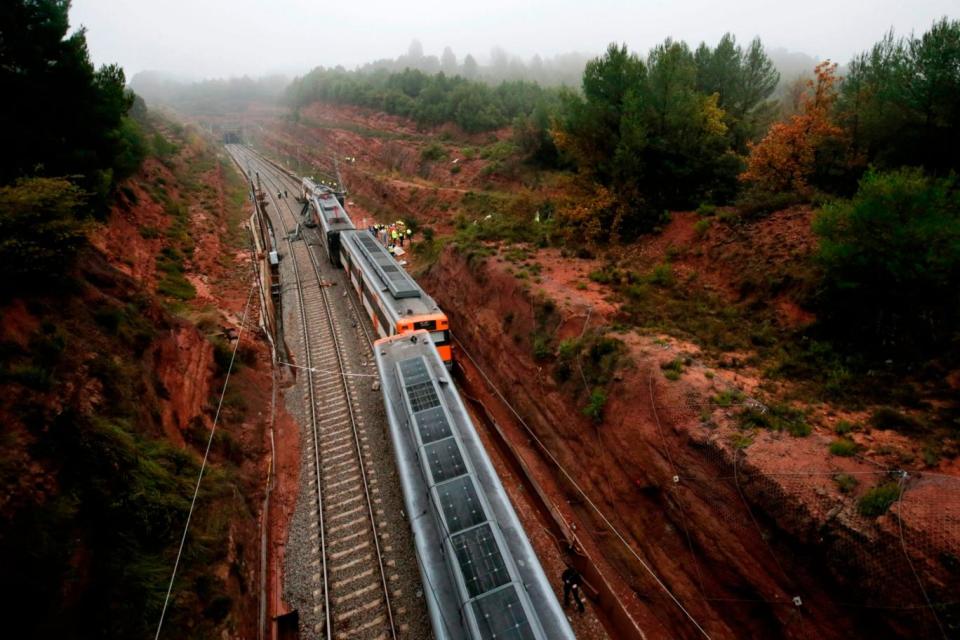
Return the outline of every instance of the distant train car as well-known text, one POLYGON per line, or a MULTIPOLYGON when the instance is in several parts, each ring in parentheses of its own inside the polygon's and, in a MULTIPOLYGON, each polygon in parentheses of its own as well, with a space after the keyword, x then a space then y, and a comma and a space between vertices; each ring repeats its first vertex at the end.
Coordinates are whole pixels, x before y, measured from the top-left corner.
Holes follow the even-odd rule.
POLYGON ((436 351, 431 346, 426 331, 377 340, 375 352, 395 456, 424 587, 423 592, 436 639, 442 640, 503 638, 521 640, 572 640, 574 635, 458 393, 436 351))
POLYGON ((354 225, 334 193, 326 189, 322 189, 310 198, 310 218, 313 223, 309 226, 318 225, 321 229, 325 248, 330 262, 337 267, 342 266, 340 258, 340 236, 341 232, 355 229, 354 225))
POLYGON ((371 320, 379 336, 384 337, 421 330, 427 330, 441 358, 448 366, 452 366, 452 351, 448 319, 435 302, 397 262, 382 244, 365 229, 339 232, 340 261, 371 320))

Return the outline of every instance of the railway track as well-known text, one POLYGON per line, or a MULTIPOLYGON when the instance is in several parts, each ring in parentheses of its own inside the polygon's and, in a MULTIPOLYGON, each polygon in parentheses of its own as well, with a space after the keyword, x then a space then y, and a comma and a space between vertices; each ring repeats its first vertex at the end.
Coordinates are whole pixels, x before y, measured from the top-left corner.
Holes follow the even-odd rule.
POLYGON ((398 631, 387 572, 386 546, 381 543, 382 532, 378 532, 378 518, 383 525, 378 488, 364 429, 364 420, 358 408, 354 374, 350 372, 342 349, 343 337, 315 253, 306 241, 292 238, 297 228, 297 218, 289 203, 292 199, 278 200, 275 194, 291 187, 292 181, 247 149, 231 147, 240 166, 258 172, 268 198, 277 214, 274 223, 278 238, 283 234, 294 277, 297 307, 303 333, 303 371, 306 376, 304 400, 310 440, 305 446, 313 464, 309 483, 316 501, 317 556, 314 594, 318 621, 313 630, 323 638, 396 639, 398 631))

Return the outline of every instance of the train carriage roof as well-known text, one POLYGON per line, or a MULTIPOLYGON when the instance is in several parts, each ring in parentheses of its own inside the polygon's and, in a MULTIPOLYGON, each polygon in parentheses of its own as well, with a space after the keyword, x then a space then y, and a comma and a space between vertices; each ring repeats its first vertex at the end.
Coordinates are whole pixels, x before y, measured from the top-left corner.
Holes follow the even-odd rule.
POLYGON ((402 267, 380 242, 366 230, 357 230, 341 233, 341 244, 359 266, 370 282, 374 283, 383 294, 382 298, 387 308, 398 318, 418 316, 439 313, 440 309, 435 302, 402 267))
POLYGON ((416 501, 417 514, 431 509, 435 517, 411 520, 420 553, 428 556, 420 565, 426 582, 434 587, 432 597, 427 599, 438 638, 573 639, 572 631, 483 446, 455 386, 425 331, 377 341, 375 351, 406 500, 416 501), (458 611, 451 611, 451 589, 457 593, 458 611), (446 557, 447 564, 437 564, 435 556, 446 557), (437 553, 440 539, 447 553, 437 553))
POLYGON ((342 231, 356 229, 347 213, 333 194, 329 192, 324 192, 312 197, 313 207, 318 213, 321 218, 321 224, 325 232, 336 231, 342 231))

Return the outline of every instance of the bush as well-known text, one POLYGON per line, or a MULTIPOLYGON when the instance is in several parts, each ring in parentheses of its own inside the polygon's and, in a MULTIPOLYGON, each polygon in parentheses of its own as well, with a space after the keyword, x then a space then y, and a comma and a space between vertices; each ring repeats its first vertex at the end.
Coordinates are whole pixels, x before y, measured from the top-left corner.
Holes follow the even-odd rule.
POLYGON ((846 438, 839 438, 831 443, 829 447, 829 452, 833 455, 843 457, 849 457, 854 455, 859 448, 857 444, 851 440, 846 438))
POLYGON ((878 429, 895 431, 910 434, 915 434, 923 432, 926 428, 922 422, 916 419, 889 407, 882 407, 874 411, 870 418, 871 424, 878 429))
POLYGON ((662 287, 669 287, 673 285, 675 281, 675 279, 671 265, 669 263, 665 262, 655 266, 651 272, 648 279, 651 284, 662 287))
POLYGON ((712 221, 708 218, 704 218, 696 222, 694 226, 694 232, 698 238, 704 236, 709 229, 711 225, 712 221))
POLYGON ((600 388, 594 388, 591 393, 588 404, 582 410, 583 414, 591 418, 594 422, 600 424, 603 420, 603 412, 607 399, 606 392, 600 388))
POLYGON ((717 206, 709 203, 702 203, 697 207, 696 212, 701 216, 706 217, 713 216, 716 212, 717 206))
POLYGON ((590 280, 599 284, 610 284, 620 279, 617 269, 610 267, 606 267, 601 269, 592 271, 588 275, 590 280))
POLYGON ((661 364, 660 367, 667 379, 673 381, 679 380, 684 370, 683 361, 678 358, 671 361, 661 364))
POLYGON ((0 279, 0 291, 36 293, 35 284, 54 284, 61 280, 72 264, 77 252, 85 243, 84 207, 87 197, 78 187, 65 179, 53 178, 32 178, 19 180, 12 186, 0 186, 0 279))
POLYGON ((740 428, 763 428, 775 431, 786 431, 796 437, 803 437, 811 434, 811 428, 807 422, 804 414, 801 410, 782 404, 772 405, 765 411, 752 407, 747 407, 738 414, 740 428))
POLYGON ((420 154, 420 158, 421 162, 431 162, 440 160, 448 156, 448 152, 443 145, 436 143, 432 143, 423 148, 420 154))
POLYGON ((866 517, 876 517, 886 513, 890 506, 899 499, 900 493, 900 486, 895 482, 889 482, 873 488, 872 488, 865 493, 860 500, 858 506, 858 510, 860 514, 866 517))
POLYGON ((744 397, 744 394, 738 390, 724 390, 717 394, 713 399, 714 402, 717 406, 726 408, 742 401, 744 397))
POLYGON ((785 209, 803 201, 802 197, 794 193, 770 193, 766 191, 755 189, 748 189, 742 193, 736 202, 736 208, 738 213, 746 218, 758 218, 773 212, 785 209))
POLYGON ((858 430, 858 425, 845 420, 841 420, 835 425, 834 430, 837 435, 845 435, 855 430, 858 430))
POLYGON ((930 179, 916 168, 888 173, 868 172, 860 182, 859 189, 852 200, 835 202, 822 208, 815 218, 813 228, 820 239, 819 260, 824 270, 824 293, 820 302, 820 316, 835 336, 883 359, 888 359, 894 353, 911 361, 937 354, 956 337, 960 319, 960 215, 960 193, 955 178, 930 179))
POLYGON ((846 494, 850 493, 859 485, 859 481, 854 477, 848 474, 841 473, 834 476, 834 480, 838 488, 842 493, 846 494))

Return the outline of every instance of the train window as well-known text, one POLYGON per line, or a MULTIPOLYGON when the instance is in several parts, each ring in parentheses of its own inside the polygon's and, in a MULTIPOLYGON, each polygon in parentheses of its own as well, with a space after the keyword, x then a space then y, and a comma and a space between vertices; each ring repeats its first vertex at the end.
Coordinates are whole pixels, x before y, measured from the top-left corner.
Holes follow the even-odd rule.
POLYGON ((451 537, 451 542, 464 580, 471 598, 510 582, 510 577, 496 538, 489 524, 484 524, 451 537))
POLYGON ((466 470, 466 466, 457 442, 455 438, 451 437, 423 446, 424 452, 434 483, 438 483, 464 474, 466 470))
POLYGON ((480 637, 484 639, 532 640, 536 637, 532 629, 522 602, 514 584, 485 595, 471 603, 476 621, 480 631, 480 637))
POLYGON ((481 523, 487 520, 482 504, 479 498, 471 476, 466 475, 441 484, 436 487, 437 495, 449 533, 454 533, 481 523))
POLYGON ((430 334, 432 342, 436 345, 442 345, 448 343, 448 332, 444 331, 431 331, 430 334))

